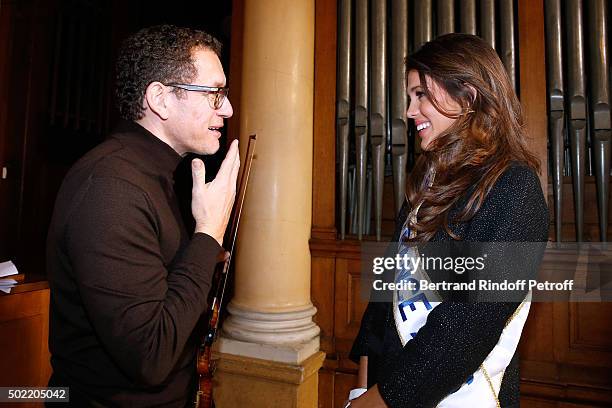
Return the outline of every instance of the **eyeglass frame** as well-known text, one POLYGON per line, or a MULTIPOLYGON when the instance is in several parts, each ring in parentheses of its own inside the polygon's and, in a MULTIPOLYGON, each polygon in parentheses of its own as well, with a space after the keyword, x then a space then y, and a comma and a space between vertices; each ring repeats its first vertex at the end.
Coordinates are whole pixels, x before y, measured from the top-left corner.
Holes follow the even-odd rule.
POLYGON ((163 85, 169 86, 181 89, 188 91, 201 92, 206 93, 209 95, 214 95, 216 99, 212 100, 209 97, 209 106, 214 110, 219 110, 223 105, 229 94, 229 87, 213 87, 201 85, 189 84, 172 83, 163 85))

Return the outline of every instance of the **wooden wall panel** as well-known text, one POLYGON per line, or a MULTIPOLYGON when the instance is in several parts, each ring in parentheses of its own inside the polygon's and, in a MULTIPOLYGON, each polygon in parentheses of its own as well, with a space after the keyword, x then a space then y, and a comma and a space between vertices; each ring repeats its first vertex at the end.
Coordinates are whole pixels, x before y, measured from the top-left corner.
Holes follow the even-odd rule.
POLYGON ((583 404, 568 403, 556 401, 549 401, 533 398, 521 398, 521 408, 593 408, 600 407, 599 405, 583 404))
POLYGON ((602 317, 612 316, 612 303, 575 303, 570 305, 570 325, 571 329, 570 346, 574 349, 581 349, 586 351, 601 353, 602 360, 597 363, 612 368, 612 326, 608 320, 602 317))
POLYGON ((556 403, 544 401, 536 400, 538 399, 528 398, 522 398, 521 401, 521 407, 528 408, 556 408, 556 403))
POLYGON ((544 29, 544 7, 543 0, 518 0, 518 9, 519 64, 520 80, 520 98, 526 119, 527 130, 530 138, 529 143, 530 149, 541 160, 542 168, 540 179, 543 191, 547 191, 548 180, 547 175, 547 127, 546 94, 545 40, 544 29))
POLYGON ((529 316, 523 331, 525 334, 519 345, 520 355, 523 360, 554 361, 553 349, 549 346, 553 343, 554 336, 552 320, 553 312, 553 308, 551 303, 532 303, 529 316), (535 337, 539 341, 532 341, 535 337))
POLYGON ((335 1, 315 0, 315 36, 314 109, 313 162, 313 178, 312 237, 334 239, 336 235, 335 218, 335 177, 336 173, 335 132, 335 95, 336 73, 336 26, 337 6, 335 1))
POLYGON ((351 265, 354 269, 356 260, 342 259, 337 259, 336 263, 335 280, 335 297, 334 301, 335 317, 334 333, 336 338, 343 339, 347 339, 354 338, 356 333, 354 327, 351 327, 351 297, 349 293, 350 283, 352 279, 351 274, 351 265))
POLYGON ((334 400, 334 385, 335 371, 332 369, 328 369, 324 367, 319 371, 318 386, 319 399, 318 402, 318 408, 332 408, 334 400))
POLYGON ((329 354, 335 352, 333 339, 334 335, 334 313, 335 269, 335 258, 325 257, 313 257, 311 265, 311 276, 312 294, 311 299, 317 310, 314 320, 321 330, 321 349, 329 354))
MULTIPOLYGON (((364 286, 361 274, 361 270, 359 270, 350 272, 348 279, 348 288, 347 292, 349 297, 348 302, 348 315, 347 326, 350 330, 351 334, 350 339, 355 338, 357 335, 359 330, 362 317, 368 304, 369 298, 364 298, 363 288, 364 286)), ((356 266, 360 268, 360 262, 356 266)))
POLYGON ((361 279, 360 260, 356 259, 346 259, 338 258, 336 262, 335 299, 335 327, 334 332, 336 339, 336 348, 338 352, 348 353, 354 339, 357 335, 362 317, 368 302, 361 294, 362 286, 361 279))
MULTIPOLYGON (((557 407, 566 406, 563 404, 571 401, 581 407, 589 407, 596 406, 600 407, 607 406, 612 406, 612 395, 610 390, 592 387, 587 387, 577 384, 568 383, 564 377, 559 377, 553 382, 527 381, 522 378, 521 385, 521 402, 525 399, 532 399, 538 401, 546 401, 552 403, 557 407)), ((522 377, 523 366, 522 365, 521 372, 522 377)), ((588 371, 583 368, 583 372, 588 371)))
POLYGON ((51 373, 50 356, 48 349, 48 332, 49 292, 48 288, 28 292, 5 295, 0 295, 0 348, 3 354, 0 360, 0 386, 28 386, 37 387, 46 386, 51 373))
POLYGON ((338 372, 335 376, 334 401, 333 408, 342 408, 345 406, 343 404, 346 400, 351 389, 355 387, 357 377, 356 375, 342 372, 338 372))
POLYGON ((612 374, 612 337, 604 338, 605 334, 610 332, 610 319, 612 308, 612 304, 608 303, 556 303, 555 308, 554 322, 555 336, 555 350, 559 359, 570 364, 588 365, 592 368, 599 367, 607 368, 612 374), (596 334, 595 339, 591 335, 596 334))

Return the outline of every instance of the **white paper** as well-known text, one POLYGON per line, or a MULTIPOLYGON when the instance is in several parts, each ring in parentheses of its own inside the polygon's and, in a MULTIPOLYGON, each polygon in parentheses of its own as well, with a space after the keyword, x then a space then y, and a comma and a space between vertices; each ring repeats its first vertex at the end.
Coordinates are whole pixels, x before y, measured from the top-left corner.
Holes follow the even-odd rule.
POLYGON ((14 279, 2 278, 4 279, 0 279, 0 286, 13 286, 17 284, 18 282, 14 279))
POLYGON ((16 274, 18 274, 18 271, 12 261, 7 261, 5 262, 1 262, 0 265, 0 277, 8 276, 16 274))
POLYGON ((352 389, 349 394, 349 400, 353 400, 359 397, 367 391, 367 389, 365 388, 355 388, 357 389, 352 389))
POLYGON ((0 286, 0 291, 4 292, 5 293, 10 294, 10 293, 12 289, 12 287, 8 287, 0 286))

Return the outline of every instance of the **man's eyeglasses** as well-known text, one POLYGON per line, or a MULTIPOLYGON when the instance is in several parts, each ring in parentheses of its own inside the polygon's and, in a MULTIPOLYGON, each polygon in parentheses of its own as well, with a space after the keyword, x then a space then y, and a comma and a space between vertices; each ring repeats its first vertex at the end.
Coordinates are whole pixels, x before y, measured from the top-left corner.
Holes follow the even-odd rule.
POLYGON ((217 110, 221 108, 229 92, 229 87, 212 87, 199 85, 187 84, 170 83, 165 85, 170 86, 182 89, 188 91, 200 92, 208 94, 209 104, 212 109, 217 110))

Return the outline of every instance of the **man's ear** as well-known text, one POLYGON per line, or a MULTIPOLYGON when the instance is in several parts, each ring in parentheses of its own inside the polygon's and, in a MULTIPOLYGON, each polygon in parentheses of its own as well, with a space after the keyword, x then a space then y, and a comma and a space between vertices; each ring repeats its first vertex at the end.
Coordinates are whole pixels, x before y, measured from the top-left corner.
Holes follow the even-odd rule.
POLYGON ((149 84, 145 92, 144 98, 144 102, 145 108, 149 109, 162 120, 168 119, 169 115, 168 103, 167 98, 169 97, 169 93, 164 85, 156 81, 149 84))

